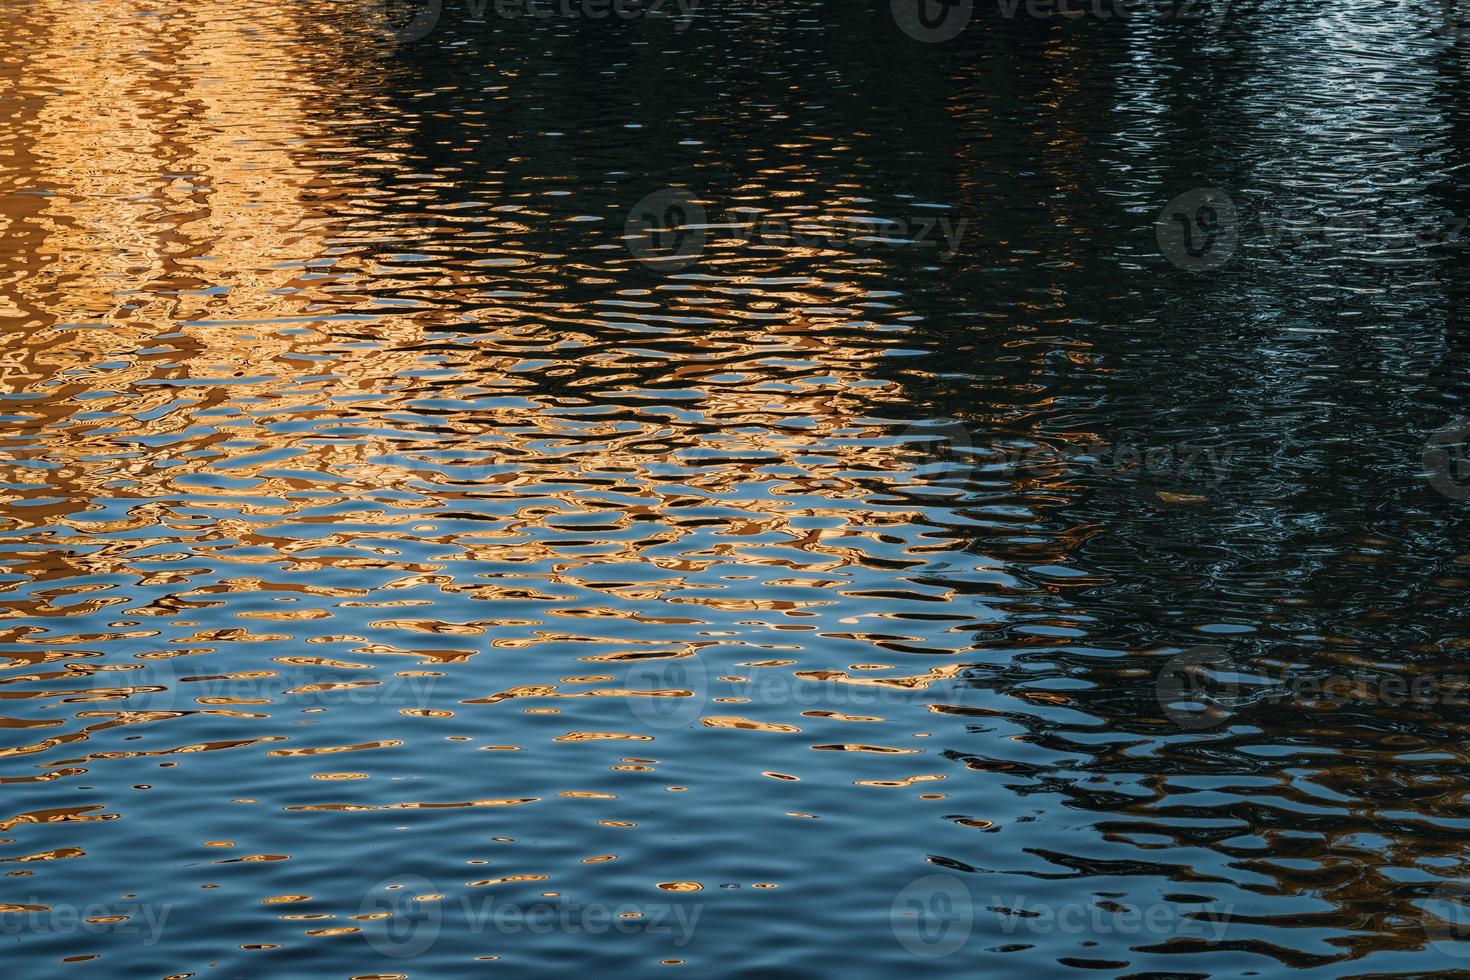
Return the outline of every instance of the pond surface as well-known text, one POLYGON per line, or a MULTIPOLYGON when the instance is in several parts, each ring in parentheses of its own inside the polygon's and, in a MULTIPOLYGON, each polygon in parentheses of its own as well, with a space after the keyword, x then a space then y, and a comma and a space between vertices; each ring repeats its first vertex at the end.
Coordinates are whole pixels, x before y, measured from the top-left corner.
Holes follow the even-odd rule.
POLYGON ((0 952, 12 977, 415 977, 547 974, 844 977, 1410 977, 1470 968, 1470 860, 1470 534, 1467 216, 1470 212, 1470 14, 1434 0, 1039 10, 1035 3, 648 2, 598 18, 570 6, 420 5, 30 0, 0 8, 0 723, 0 952))

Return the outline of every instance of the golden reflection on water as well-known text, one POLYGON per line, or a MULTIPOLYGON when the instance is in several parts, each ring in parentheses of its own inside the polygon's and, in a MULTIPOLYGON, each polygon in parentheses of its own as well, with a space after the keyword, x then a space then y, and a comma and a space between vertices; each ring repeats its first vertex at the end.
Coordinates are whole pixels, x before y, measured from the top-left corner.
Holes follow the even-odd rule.
MULTIPOLYGON (((249 756, 238 787, 192 805, 322 815, 583 805, 597 828, 634 828, 621 799, 660 779, 658 758, 612 757, 555 764, 556 778, 630 782, 628 794, 585 788, 519 794, 510 768, 501 793, 462 792, 442 772, 416 792, 412 754, 457 741, 501 759, 688 738, 656 712, 616 720, 579 704, 691 701, 690 729, 805 738, 817 758, 924 754, 923 749, 837 740, 844 724, 885 725, 884 715, 767 707, 743 691, 753 671, 834 681, 920 691, 958 676, 964 665, 853 678, 875 650, 897 644, 953 657, 969 639, 878 625, 912 597, 885 576, 867 581, 872 608, 827 623, 862 566, 901 571, 946 544, 916 537, 920 504, 867 505, 909 462, 871 436, 870 406, 900 391, 876 370, 886 343, 866 317, 885 315, 859 265, 803 245, 761 255, 766 267, 802 266, 803 276, 731 273, 699 290, 654 283, 615 251, 601 299, 541 304, 494 292, 557 273, 558 256, 485 237, 457 259, 432 247, 474 225, 413 224, 403 241, 383 240, 356 194, 410 180, 419 164, 354 140, 372 120, 333 117, 334 93, 300 41, 302 7, 266 1, 243 8, 45 0, 0 15, 18 42, 3 60, 3 99, 14 108, 0 158, 0 313, 5 319, 2 526, 13 544, 6 570, 32 586, 8 602, 2 726, 26 738, 1 750, 5 784, 108 785, 109 766, 151 764, 152 781, 128 786, 179 793, 169 769, 199 753, 249 756), (361 765, 293 770, 289 783, 261 785, 254 769, 347 753, 361 765), (850 655, 806 660, 803 638, 820 632, 850 655), (698 684, 677 686, 660 666, 689 664, 698 684), (706 666, 701 659, 723 649, 758 657, 706 666), (480 297, 474 313, 426 298, 480 297), (532 655, 505 675, 485 661, 532 655), (511 710, 515 719, 476 720, 467 713, 511 710), (230 738, 159 734, 229 730, 230 738)), ((219 871, 299 860, 301 850, 209 818, 232 835, 195 846, 251 851, 205 862, 219 871)), ((121 820, 137 805, 115 795, 107 803, 28 809, 0 822, 0 830, 121 820)), ((477 220, 502 232, 529 232, 552 216, 528 193, 506 193, 507 211, 477 220)), ((460 208, 452 180, 424 180, 398 207, 460 208)), ((848 784, 905 788, 943 775, 892 774, 856 765, 848 784)), ((92 860, 79 841, 5 861, 92 860)), ((663 880, 651 865, 635 873, 658 891, 701 892, 699 880, 663 880)), ((538 871, 462 882, 473 887, 554 880, 538 871)), ((302 930, 297 944, 358 933, 344 926, 302 930)), ((591 845, 574 865, 626 866, 591 845)), ((917 590, 933 609, 951 594, 933 583, 917 590)), ((313 901, 289 892, 250 899, 268 905, 313 901)), ((803 776, 756 767, 751 775, 799 783, 803 776)), ((282 916, 294 921, 347 915, 340 909, 282 916)), ((661 782, 665 800, 699 788, 661 782)))
MULTIPOLYGON (((1172 577, 1190 534, 1277 554, 1300 542, 1212 524, 1223 490, 1082 479, 1057 461, 1148 400, 1117 379, 1168 310, 1146 310, 1141 282, 1112 281, 1099 241, 1135 248, 1118 207, 1149 212, 1174 139, 1145 29, 1119 42, 1039 30, 905 90, 885 58, 849 59, 756 24, 731 65, 712 57, 677 82, 720 95, 683 113, 654 110, 659 45, 554 26, 521 40, 404 51, 362 32, 350 4, 34 0, 0 10, 0 286, 0 644, 3 912, 33 914, 75 903, 81 887, 179 909, 150 972, 254 974, 301 950, 348 976, 383 922, 443 915, 446 940, 401 975, 452 975, 472 958, 521 968, 536 955, 504 936, 449 924, 469 888, 516 902, 698 902, 759 955, 835 937, 843 955, 893 967, 901 950, 854 945, 890 931, 887 903, 911 878, 939 869, 1090 901, 1110 888, 1197 905, 1240 888, 1311 899, 1262 922, 1316 922, 1316 903, 1405 947, 1418 941, 1379 867, 1372 887, 1339 884, 1343 842, 1411 868, 1444 877, 1460 841, 1429 843, 1388 815, 1455 819, 1452 767, 1465 753, 1396 728, 1346 766, 1317 769, 1291 747, 1334 731, 1316 722, 1236 748, 1160 730, 1150 694, 1155 636, 1239 619, 1302 586, 1264 578, 1198 598, 1218 566, 1172 577), (866 195, 898 180, 975 216, 972 266, 790 241, 713 242, 690 272, 658 276, 634 260, 621 237, 643 173, 674 152, 681 185, 733 185, 711 205, 806 227, 894 207, 866 195), (931 446, 954 413, 977 439, 1046 447, 1051 463, 1001 472, 992 446, 971 446, 963 489, 931 446), (1297 812, 1329 812, 1317 877, 1290 865, 1297 812), (935 132, 926 160, 896 155, 883 126, 914 114, 935 132), (887 124, 859 102, 894 85, 887 124)), ((124 972, 117 937, 84 935, 45 945, 47 957, 124 972)), ((1388 538, 1364 536, 1332 578, 1385 573, 1388 538)), ((1078 937, 1049 936, 1042 952, 1116 972, 1078 937)), ((1293 597, 1250 624, 1264 633, 1317 601, 1293 597)), ((1301 624, 1329 663, 1356 642, 1301 624)), ((628 961, 685 965, 679 950, 650 943, 628 961)), ((1261 527, 1303 517, 1248 501, 1261 527)), ((1263 956, 1320 965, 1262 935, 1263 956)), ((1292 385, 1275 353, 1260 375, 1292 385)), ((688 965, 723 967, 695 948, 688 965)))

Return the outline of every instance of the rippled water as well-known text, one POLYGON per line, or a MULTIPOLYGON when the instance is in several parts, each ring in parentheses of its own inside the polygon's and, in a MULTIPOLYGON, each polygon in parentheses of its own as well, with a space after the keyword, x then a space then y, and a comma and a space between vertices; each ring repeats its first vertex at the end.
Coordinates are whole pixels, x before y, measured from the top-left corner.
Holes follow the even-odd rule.
POLYGON ((366 3, 33 0, 0 7, 0 395, 0 759, 0 950, 14 975, 310 977, 691 969, 702 975, 885 976, 911 968, 955 976, 1428 976, 1470 967, 1467 770, 1470 578, 1463 428, 1470 392, 1464 216, 1470 213, 1470 17, 1437 0, 1234 5, 1219 16, 1032 16, 1027 5, 977 3, 967 29, 946 41, 941 7, 916 22, 885 4, 718 1, 597 18, 566 8, 523 18, 448 2, 428 21, 366 3))

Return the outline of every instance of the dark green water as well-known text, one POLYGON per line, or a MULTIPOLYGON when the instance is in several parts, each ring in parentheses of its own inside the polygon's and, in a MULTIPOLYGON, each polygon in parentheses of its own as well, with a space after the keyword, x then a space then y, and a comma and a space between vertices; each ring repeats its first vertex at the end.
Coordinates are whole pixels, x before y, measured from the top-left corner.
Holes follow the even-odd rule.
POLYGON ((358 4, 31 0, 0 9, 0 737, 0 960, 13 977, 424 977, 547 974, 851 977, 1425 977, 1470 970, 1470 696, 1469 231, 1470 13, 1430 0, 1039 11, 874 3, 719 1, 600 18, 543 4, 544 16, 358 4))

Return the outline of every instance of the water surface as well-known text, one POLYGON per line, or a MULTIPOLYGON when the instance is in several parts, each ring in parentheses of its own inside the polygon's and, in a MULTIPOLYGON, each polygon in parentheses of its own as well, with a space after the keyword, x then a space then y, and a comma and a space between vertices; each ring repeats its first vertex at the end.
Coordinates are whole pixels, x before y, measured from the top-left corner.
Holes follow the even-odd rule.
POLYGON ((1425 478, 1425 440, 1467 414, 1465 215, 1470 38, 1431 2, 1234 4, 1223 18, 1029 16, 982 4, 958 38, 926 43, 904 33, 887 4, 706 1, 687 16, 507 18, 447 4, 423 36, 369 4, 32 0, 0 9, 0 423, 0 875, 0 949, 16 976, 421 977, 567 972, 883 977, 918 969, 950 976, 1427 976, 1466 966, 1470 943, 1437 924, 1470 873, 1465 701, 1439 693, 1393 702, 1378 681, 1470 676, 1468 502, 1425 478), (1160 697, 1199 656, 1233 698, 1160 697), (1182 252, 1210 229, 1200 205, 1236 210, 1220 244, 1182 252), (1353 681, 1325 697, 1273 692, 1341 677, 1353 681))

